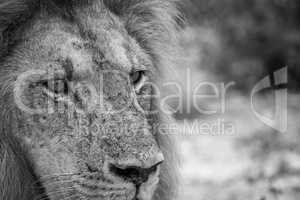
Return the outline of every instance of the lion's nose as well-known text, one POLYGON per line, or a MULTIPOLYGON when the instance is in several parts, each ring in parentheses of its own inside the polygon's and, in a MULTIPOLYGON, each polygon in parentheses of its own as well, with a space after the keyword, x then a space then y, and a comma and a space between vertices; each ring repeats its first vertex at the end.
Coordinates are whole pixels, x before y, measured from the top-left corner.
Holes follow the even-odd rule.
POLYGON ((164 159, 163 154, 157 154, 157 155, 149 159, 145 162, 143 162, 143 164, 139 161, 134 159, 126 160, 117 164, 111 164, 110 167, 110 172, 117 176, 122 178, 127 181, 133 183, 138 186, 146 182, 151 174, 155 174, 158 170, 160 165, 163 163, 164 159))

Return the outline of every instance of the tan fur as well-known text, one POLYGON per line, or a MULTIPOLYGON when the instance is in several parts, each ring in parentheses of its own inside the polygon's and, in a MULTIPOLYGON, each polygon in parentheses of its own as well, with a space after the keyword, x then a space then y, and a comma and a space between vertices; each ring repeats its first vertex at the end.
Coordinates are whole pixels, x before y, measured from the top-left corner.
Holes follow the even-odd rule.
MULTIPOLYGON (((0 2, 0 18, 1 48, 0 53, 2 66, 0 70, 1 90, 1 94, 0 107, 1 111, 0 154, 0 199, 7 200, 27 200, 38 199, 45 200, 48 195, 44 190, 44 186, 36 173, 35 164, 30 154, 13 131, 25 128, 22 119, 13 102, 13 88, 19 72, 14 59, 10 59, 10 55, 28 59, 27 61, 34 60, 29 53, 16 48, 24 30, 28 28, 28 24, 34 17, 35 13, 39 13, 43 16, 43 12, 53 15, 60 15, 70 21, 79 19, 73 18, 75 12, 85 12, 84 9, 95 1, 89 0, 49 0, 45 1, 27 0, 8 0, 0 2)), ((176 49, 177 33, 179 27, 178 23, 182 20, 177 8, 178 3, 174 0, 102 0, 102 4, 118 17, 124 25, 128 35, 134 39, 137 43, 149 57, 158 70, 170 67, 176 49)), ((177 158, 174 139, 168 134, 156 134, 156 140, 165 157, 165 162, 161 167, 160 180, 157 188, 154 193, 153 200, 174 200, 177 190, 177 158)), ((157 121, 166 122, 165 115, 157 116, 157 121)), ((94 11, 101 12, 98 7, 92 7, 94 11)), ((120 51, 115 46, 112 50, 120 51)), ((152 187, 145 187, 145 190, 152 187)), ((78 57, 75 54, 74 59, 78 57)), ((146 199, 150 197, 142 197, 146 199)))

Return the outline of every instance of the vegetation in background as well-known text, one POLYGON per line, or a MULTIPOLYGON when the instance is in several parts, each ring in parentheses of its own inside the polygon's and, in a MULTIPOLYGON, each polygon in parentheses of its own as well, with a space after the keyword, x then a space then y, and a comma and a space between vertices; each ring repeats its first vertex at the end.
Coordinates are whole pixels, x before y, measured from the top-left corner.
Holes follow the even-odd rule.
MULTIPOLYGON (((252 76, 256 76, 257 80, 266 74, 273 72, 277 69, 287 66, 289 67, 289 88, 293 91, 299 91, 300 67, 300 59, 299 55, 300 51, 300 1, 296 0, 245 0, 241 1, 235 0, 186 0, 185 12, 188 20, 192 26, 208 27, 216 30, 221 37, 222 43, 222 53, 216 61, 215 66, 209 69, 218 74, 222 74, 224 79, 234 79, 238 80, 242 77, 252 76)), ((250 78, 250 82, 244 81, 240 82, 241 89, 247 89, 254 84, 250 78)))
MULTIPOLYGON (((174 115, 180 124, 183 119, 204 121, 221 119, 235 123, 236 135, 230 136, 200 135, 201 133, 190 136, 186 133, 182 136, 181 145, 184 160, 182 169, 184 181, 181 199, 198 200, 296 200, 300 199, 300 94, 300 0, 186 0, 184 9, 189 23, 182 39, 183 54, 184 58, 178 70, 183 82, 187 82, 183 66, 189 67, 192 72, 192 84, 200 81, 225 82, 236 81, 236 84, 228 95, 228 106, 225 113, 221 113, 211 116, 202 115, 194 109, 188 113, 186 108, 174 115), (280 133, 265 125, 255 117, 250 108, 250 101, 249 97, 251 90, 258 81, 277 70, 285 66, 289 66, 288 132, 280 133)), ((274 103, 270 94, 260 96, 261 110, 271 108, 274 103)), ((204 107, 214 107, 214 101, 201 99, 198 103, 204 107)))

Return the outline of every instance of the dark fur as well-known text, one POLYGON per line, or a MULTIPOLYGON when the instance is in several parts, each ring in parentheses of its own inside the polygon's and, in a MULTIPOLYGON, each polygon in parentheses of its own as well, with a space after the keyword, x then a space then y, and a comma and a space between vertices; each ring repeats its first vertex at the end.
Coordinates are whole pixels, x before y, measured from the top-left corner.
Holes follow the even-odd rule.
MULTIPOLYGON (((109 10, 123 19, 128 33, 138 41, 142 48, 144 48, 152 58, 157 68, 169 67, 173 53, 174 45, 176 42, 176 34, 178 30, 178 22, 182 22, 178 11, 176 0, 101 0, 109 9, 109 10)), ((0 106, 1 110, 0 155, 0 200, 33 200, 38 195, 42 193, 39 186, 33 170, 25 151, 21 148, 16 139, 13 138, 12 129, 8 126, 15 118, 9 114, 9 110, 14 108, 11 104, 13 91, 12 87, 14 79, 5 73, 5 66, 2 66, 0 75, 1 85, 0 91, 1 97, 0 106)), ((29 20, 32 15, 41 9, 58 12, 66 17, 71 17, 72 7, 88 3, 92 0, 1 0, 0 3, 0 55, 2 61, 10 53, 18 39, 18 29, 29 20)), ((166 135, 159 135, 157 139, 166 157, 166 163, 163 167, 161 181, 159 188, 154 198, 156 200, 169 200, 174 199, 176 191, 175 187, 176 183, 176 156, 174 149, 174 144, 170 138, 166 135)))

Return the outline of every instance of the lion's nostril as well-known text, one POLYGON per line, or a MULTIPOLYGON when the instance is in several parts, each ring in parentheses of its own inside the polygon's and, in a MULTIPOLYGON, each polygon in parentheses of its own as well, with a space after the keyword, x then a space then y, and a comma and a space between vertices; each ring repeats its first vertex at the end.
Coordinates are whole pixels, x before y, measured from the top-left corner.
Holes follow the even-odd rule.
POLYGON ((158 163, 150 168, 143 168, 132 166, 130 166, 126 168, 124 168, 113 165, 110 166, 110 172, 117 176, 122 178, 127 181, 134 183, 136 185, 140 185, 143 183, 147 182, 148 179, 150 175, 155 173, 158 169, 158 166, 162 163, 158 163))

